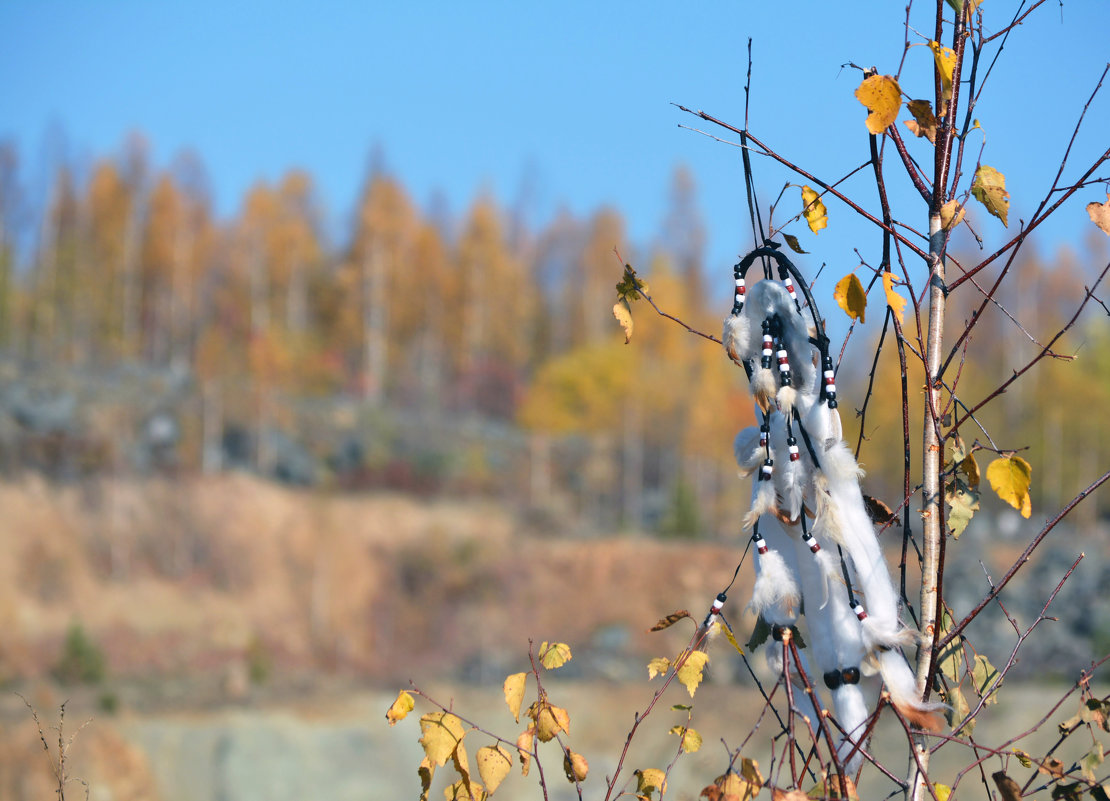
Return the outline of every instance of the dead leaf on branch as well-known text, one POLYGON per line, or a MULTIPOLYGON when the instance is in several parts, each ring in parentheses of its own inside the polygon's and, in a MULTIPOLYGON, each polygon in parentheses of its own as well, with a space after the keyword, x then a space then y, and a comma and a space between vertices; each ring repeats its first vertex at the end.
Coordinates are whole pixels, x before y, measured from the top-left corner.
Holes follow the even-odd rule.
POLYGON ((1031 480, 1031 467, 1023 458, 1015 456, 997 458, 988 465, 986 475, 993 490, 1005 501, 1018 510, 1025 519, 1031 516, 1031 502, 1029 492, 1031 480))
POLYGON ((913 120, 906 120, 904 123, 915 136, 927 138, 929 142, 935 144, 937 121, 930 102, 926 100, 911 100, 905 105, 913 116, 913 120))
POLYGON ((683 609, 672 613, 661 619, 649 629, 649 633, 663 630, 673 625, 684 618, 693 618, 687 610, 683 609))
POLYGON ((992 774, 992 778, 997 786, 1004 801, 1020 801, 1022 795, 1020 785, 1003 771, 999 771, 992 774))
POLYGON ((613 307, 612 312, 614 317, 620 325, 625 335, 625 344, 629 343, 632 335, 633 327, 633 322, 628 301, 622 298, 613 307))
POLYGON ((1110 193, 1108 193, 1106 203, 1091 202, 1087 205, 1086 209, 1093 223, 1105 233, 1110 236, 1110 193))

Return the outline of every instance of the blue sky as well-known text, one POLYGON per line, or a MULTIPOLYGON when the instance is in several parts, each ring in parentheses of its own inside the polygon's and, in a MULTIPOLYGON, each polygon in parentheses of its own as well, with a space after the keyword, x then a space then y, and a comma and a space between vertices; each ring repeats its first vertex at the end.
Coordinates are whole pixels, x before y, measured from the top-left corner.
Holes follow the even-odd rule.
MULTIPOLYGON (((742 124, 747 38, 755 38, 751 129, 765 141, 827 180, 841 176, 867 159, 864 112, 852 95, 861 73, 840 66, 849 61, 894 73, 903 52, 903 2, 820 3, 496 3, 22 2, 3 0, 0 15, 5 44, 0 53, 0 136, 17 144, 29 197, 41 197, 51 156, 59 148, 79 165, 118 152, 128 131, 141 130, 151 142, 155 166, 166 166, 181 149, 195 150, 207 168, 218 213, 230 216, 249 186, 298 166, 312 172, 334 233, 341 236, 376 146, 421 207, 439 192, 457 217, 480 191, 492 193, 502 205, 515 203, 526 185, 530 219, 540 225, 562 206, 582 216, 608 204, 625 214, 633 242, 649 245, 664 215, 669 177, 678 162, 693 170, 708 231, 709 268, 728 284, 728 266, 748 244, 739 151, 677 126, 709 127, 670 105, 673 101, 742 124)), ((1011 229, 1031 211, 1051 180, 1076 118, 1110 55, 1110 4, 1103 0, 1050 1, 1010 38, 978 113, 987 135, 983 160, 1005 173, 1013 198, 1011 229)), ((878 262, 878 239, 843 206, 830 201, 830 227, 816 238, 797 223, 790 230, 837 276, 857 266, 856 246, 871 263, 878 262)), ((1089 112, 1085 132, 1073 150, 1071 175, 1110 141, 1109 85, 1089 112)), ((1106 196, 1092 187, 1045 233, 1042 248, 1081 242, 1091 228, 1082 205, 1106 196)), ((913 97, 930 97, 932 54, 923 46, 909 52, 902 86, 913 97)), ((763 158, 754 165, 765 205, 791 177, 763 158)), ((985 0, 987 28, 996 30, 1012 15, 1015 3, 985 0)), ((892 193, 924 227, 924 210, 895 178, 892 193)), ((848 184, 870 210, 878 207, 866 174, 848 184)), ((993 242, 1003 235, 1000 225, 978 213, 978 228, 993 242)), ((911 22, 925 31, 930 10, 920 2, 911 22)), ((784 205, 798 208, 796 188, 784 205)))

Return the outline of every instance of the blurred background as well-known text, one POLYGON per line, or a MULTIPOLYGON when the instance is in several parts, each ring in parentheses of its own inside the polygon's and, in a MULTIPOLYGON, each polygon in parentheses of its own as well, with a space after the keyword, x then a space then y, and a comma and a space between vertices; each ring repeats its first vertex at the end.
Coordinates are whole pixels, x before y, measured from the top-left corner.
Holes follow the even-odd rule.
MULTIPOLYGON (((69 697, 69 727, 94 717, 73 746, 73 767, 102 799, 387 798, 416 791, 416 733, 386 730, 380 715, 407 680, 495 708, 504 674, 526 669, 529 638, 570 642, 576 656, 563 674, 593 704, 643 685, 646 659, 678 649, 686 633, 645 634, 654 620, 681 606, 698 613, 727 582, 744 546, 738 523, 749 489, 735 477, 730 441, 753 418, 744 378, 715 346, 637 304, 628 346, 610 313, 623 260, 634 264, 662 309, 713 335, 730 305, 732 262, 751 247, 738 149, 680 126, 707 126, 670 105, 677 102, 743 125, 749 37, 754 37, 750 127, 763 141, 831 183, 869 158, 851 62, 894 73, 903 54, 905 10, 867 2, 849 16, 825 6, 787 24, 765 6, 560 3, 557 10, 495 4, 179 4, 43 2, 0 5, 0 355, 0 714, 0 797, 40 798, 54 786, 22 694, 49 724, 69 697)), ((1049 360, 979 416, 999 448, 1017 448, 1033 466, 1033 516, 1028 522, 988 496, 950 565, 945 587, 956 610, 970 608, 1046 520, 1110 463, 1110 328, 1105 304, 1095 303, 1054 349, 1077 360, 1049 360)), ((1043 9, 1013 36, 980 104, 985 160, 1006 174, 1013 201, 1009 231, 974 207, 968 214, 988 250, 1011 237, 1044 196, 1105 61, 1105 6, 1090 1, 1043 9)), ((970 343, 959 394, 974 402, 1026 363, 1042 343, 1060 330, 1108 259, 1107 240, 1082 209, 1102 193, 1086 190, 1037 231, 1007 283, 970 343)), ((898 507, 903 454, 894 349, 884 349, 867 418, 858 418, 882 321, 882 298, 852 332, 832 299, 832 284, 854 269, 866 283, 881 241, 845 207, 829 200, 829 227, 817 236, 791 223, 837 348, 846 341, 838 379, 847 438, 860 442, 866 492, 898 507)), ((1089 556, 1057 601, 1066 610, 1014 674, 1066 679, 1110 648, 1104 547, 1110 500, 1103 491, 1082 505, 1026 574, 1009 612, 1032 615, 1081 549, 1089 556)), ((781 226, 802 207, 794 177, 765 158, 754 161, 762 208, 781 226)), ((1102 96, 1090 108, 1062 186, 1104 149, 1110 106, 1102 96)), ((932 53, 911 46, 902 86, 915 97, 931 86, 932 53)), ((905 180, 891 179, 892 201, 923 228, 926 211, 905 180)), ((1004 656, 1014 633, 1001 615, 978 634, 1004 656)), ((868 170, 843 185, 868 209, 878 208, 868 170)), ((972 265, 980 246, 961 228, 951 250, 972 265)), ((601 722, 589 736, 615 757, 626 728, 606 736, 601 722)), ((968 291, 954 298, 953 328, 974 308, 968 291)), ((724 656, 712 680, 744 681, 724 656)))

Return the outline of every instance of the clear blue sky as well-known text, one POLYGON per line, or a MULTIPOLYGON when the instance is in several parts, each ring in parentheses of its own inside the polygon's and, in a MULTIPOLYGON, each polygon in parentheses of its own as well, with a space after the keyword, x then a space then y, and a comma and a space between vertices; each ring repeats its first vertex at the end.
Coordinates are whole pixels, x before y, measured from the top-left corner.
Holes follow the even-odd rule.
MULTIPOLYGON (((904 7, 902 2, 810 3, 698 2, 423 3, 375 2, 69 2, 4 0, 0 5, 0 137, 17 143, 29 197, 41 197, 52 149, 64 132, 65 155, 80 164, 117 153, 127 132, 140 129, 152 143, 155 166, 166 166, 181 149, 195 150, 207 168, 218 213, 230 216, 253 181, 277 179, 292 166, 312 172, 336 236, 342 235, 375 145, 420 206, 440 191, 456 216, 483 190, 508 206, 530 181, 532 222, 542 224, 562 205, 582 216, 607 203, 625 214, 634 243, 649 245, 664 215, 669 174, 678 162, 693 170, 709 235, 709 269, 722 273, 748 243, 739 151, 678 127, 679 123, 709 127, 670 105, 674 101, 742 124, 747 37, 755 38, 751 129, 765 141, 826 179, 838 177, 867 159, 862 108, 852 96, 861 74, 840 65, 850 61, 893 74, 902 55, 904 7)), ((1104 0, 1051 0, 1010 38, 977 114, 986 130, 985 161, 1005 173, 1014 199, 1010 231, 1031 211, 1051 179, 1075 120, 1110 55, 1110 5, 1104 0)), ((846 208, 830 201, 830 226, 817 237, 796 224, 791 230, 837 275, 857 266, 853 246, 877 264, 878 239, 852 222, 846 208)), ((1109 85, 1088 114, 1086 132, 1073 151, 1075 169, 1110 143, 1109 85)), ((1082 205, 1106 197, 1093 187, 1045 234, 1045 250, 1068 240, 1080 246, 1090 226, 1082 205)), ((911 50, 902 86, 914 97, 929 97, 931 53, 920 46, 911 50)), ((755 162, 765 204, 790 177, 763 159, 755 162)), ((998 29, 1012 15, 1015 3, 986 0, 987 28, 998 29)), ((850 184, 870 209, 878 208, 866 174, 850 184)), ((996 242, 1002 226, 979 215, 978 227, 996 242)), ((918 2, 912 22, 927 31, 928 7, 918 2)))

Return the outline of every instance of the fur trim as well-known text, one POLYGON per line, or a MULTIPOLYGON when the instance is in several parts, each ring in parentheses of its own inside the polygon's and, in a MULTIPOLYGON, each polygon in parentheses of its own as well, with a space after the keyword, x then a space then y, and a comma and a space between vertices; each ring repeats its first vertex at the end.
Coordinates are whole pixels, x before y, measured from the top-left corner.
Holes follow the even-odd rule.
POLYGON ((893 704, 904 717, 917 727, 932 732, 942 732, 945 722, 942 712, 948 707, 940 702, 924 702, 920 700, 914 675, 900 651, 894 649, 881 652, 877 655, 879 669, 893 704))
POLYGON ((758 557, 759 575, 756 580, 748 607, 750 611, 762 615, 767 622, 773 625, 792 625, 795 619, 800 601, 800 591, 793 575, 780 553, 774 549, 758 557))

